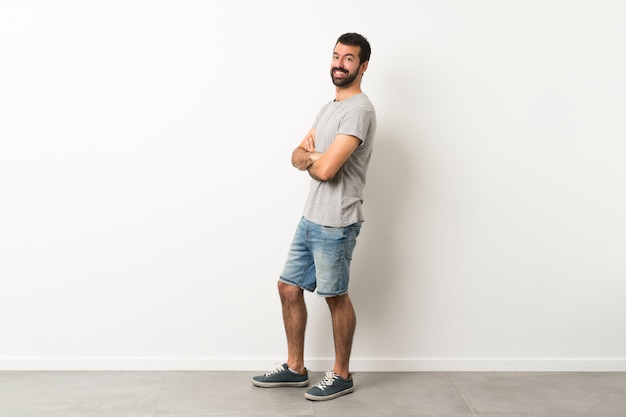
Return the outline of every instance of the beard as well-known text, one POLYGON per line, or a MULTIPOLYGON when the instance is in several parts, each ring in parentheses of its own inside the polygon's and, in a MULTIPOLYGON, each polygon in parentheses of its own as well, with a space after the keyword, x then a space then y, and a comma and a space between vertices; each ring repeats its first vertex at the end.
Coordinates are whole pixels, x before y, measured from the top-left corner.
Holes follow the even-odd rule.
POLYGON ((346 86, 350 84, 358 77, 358 73, 352 74, 342 68, 335 67, 331 69, 330 73, 333 84, 338 87, 342 87, 346 86), (346 74, 346 76, 342 78, 336 78, 333 73, 336 71, 340 71, 346 74))

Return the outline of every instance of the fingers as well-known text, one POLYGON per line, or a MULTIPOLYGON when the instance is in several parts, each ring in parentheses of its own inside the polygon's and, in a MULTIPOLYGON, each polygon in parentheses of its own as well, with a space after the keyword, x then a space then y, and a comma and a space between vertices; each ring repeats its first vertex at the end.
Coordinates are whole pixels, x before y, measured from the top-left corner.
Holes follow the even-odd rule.
POLYGON ((313 132, 309 132, 304 138, 301 143, 300 146, 309 152, 315 152, 315 136, 313 132))
POLYGON ((310 152, 314 152, 315 150, 315 140, 313 136, 314 135, 309 134, 307 137, 307 150, 310 152))

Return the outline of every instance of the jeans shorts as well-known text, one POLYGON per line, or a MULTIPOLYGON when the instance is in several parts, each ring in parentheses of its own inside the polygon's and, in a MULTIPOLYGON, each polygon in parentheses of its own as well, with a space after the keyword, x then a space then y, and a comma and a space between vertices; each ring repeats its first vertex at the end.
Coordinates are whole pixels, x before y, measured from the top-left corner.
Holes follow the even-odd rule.
POLYGON ((302 218, 298 226, 288 254, 287 260, 280 278, 283 283, 299 287, 310 292, 317 290, 317 294, 324 297, 332 297, 346 294, 348 290, 350 265, 357 238, 360 232, 362 222, 358 222, 346 227, 332 227, 322 226, 302 218))

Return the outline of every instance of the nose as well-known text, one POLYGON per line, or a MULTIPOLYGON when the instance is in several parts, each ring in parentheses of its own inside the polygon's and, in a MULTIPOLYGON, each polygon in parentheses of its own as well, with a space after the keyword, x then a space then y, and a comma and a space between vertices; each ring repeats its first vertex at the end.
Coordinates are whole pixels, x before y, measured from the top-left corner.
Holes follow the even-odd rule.
POLYGON ((345 61, 344 58, 342 58, 336 57, 338 58, 334 58, 332 64, 332 68, 335 68, 345 70, 345 66, 344 65, 345 61))

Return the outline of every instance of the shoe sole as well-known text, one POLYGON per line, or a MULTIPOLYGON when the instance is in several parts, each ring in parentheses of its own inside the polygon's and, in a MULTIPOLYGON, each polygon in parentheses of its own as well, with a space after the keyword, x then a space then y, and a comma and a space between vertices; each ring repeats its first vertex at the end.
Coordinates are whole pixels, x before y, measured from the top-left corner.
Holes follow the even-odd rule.
POLYGON ((322 401, 331 400, 339 397, 345 395, 352 393, 354 391, 354 387, 350 387, 350 388, 345 389, 334 394, 329 395, 325 396, 317 396, 307 393, 305 393, 305 398, 306 398, 313 401, 322 401))
POLYGON ((304 381, 292 382, 263 382, 252 379, 252 384, 258 387, 267 388, 290 387, 307 387, 309 384, 309 380, 304 381))

